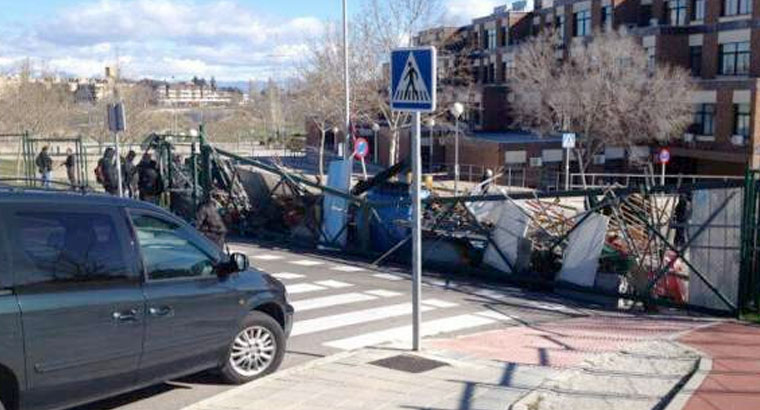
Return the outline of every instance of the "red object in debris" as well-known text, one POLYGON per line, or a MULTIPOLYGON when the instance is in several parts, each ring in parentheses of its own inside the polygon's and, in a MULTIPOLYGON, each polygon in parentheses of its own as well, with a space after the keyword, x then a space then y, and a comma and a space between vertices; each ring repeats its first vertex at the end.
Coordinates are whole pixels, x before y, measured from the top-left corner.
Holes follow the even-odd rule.
MULTIPOLYGON (((668 272, 653 286, 653 293, 657 296, 666 298, 678 303, 686 303, 687 299, 688 286, 687 277, 685 274, 685 266, 679 257, 678 259, 673 251, 667 251, 664 262, 668 267, 668 272)), ((649 272, 649 279, 654 280, 658 272, 649 272)))

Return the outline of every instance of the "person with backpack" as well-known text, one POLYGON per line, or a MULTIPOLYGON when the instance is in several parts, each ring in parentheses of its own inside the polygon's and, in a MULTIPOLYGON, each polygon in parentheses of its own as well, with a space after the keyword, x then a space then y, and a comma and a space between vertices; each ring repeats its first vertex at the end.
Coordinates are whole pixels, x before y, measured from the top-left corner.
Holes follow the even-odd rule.
POLYGON ((154 160, 149 152, 145 152, 140 162, 137 166, 138 182, 139 196, 141 200, 157 204, 160 196, 164 189, 164 185, 162 180, 157 162, 154 160))
POLYGON ((109 146, 105 151, 103 157, 98 162, 95 172, 97 180, 104 188, 106 192, 112 195, 119 195, 117 169, 115 161, 115 150, 109 146))
POLYGON ((51 158, 48 153, 48 146, 44 146, 34 162, 38 168, 39 173, 41 174, 42 186, 45 188, 50 188, 51 184, 51 177, 53 162, 51 158))

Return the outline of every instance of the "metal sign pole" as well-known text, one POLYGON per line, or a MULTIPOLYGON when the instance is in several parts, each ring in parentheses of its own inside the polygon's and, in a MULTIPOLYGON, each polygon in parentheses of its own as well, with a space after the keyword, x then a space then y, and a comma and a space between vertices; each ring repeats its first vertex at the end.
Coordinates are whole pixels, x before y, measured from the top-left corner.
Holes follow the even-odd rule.
POLYGON ((570 148, 566 148, 566 153, 565 158, 566 156, 565 165, 565 190, 568 191, 570 190, 570 158, 571 152, 570 148))
POLYGON ((420 307, 421 295, 422 256, 421 227, 421 128, 421 116, 420 112, 414 112, 414 135, 412 139, 412 161, 413 165, 412 192, 412 228, 413 256, 412 260, 413 268, 412 294, 413 312, 413 351, 419 351, 421 347, 421 333, 420 329, 421 323, 421 311, 420 307))
POLYGON ((123 192, 122 173, 121 160, 119 139, 119 135, 118 131, 114 133, 115 153, 116 161, 118 189, 118 193, 120 198, 124 198, 123 192))

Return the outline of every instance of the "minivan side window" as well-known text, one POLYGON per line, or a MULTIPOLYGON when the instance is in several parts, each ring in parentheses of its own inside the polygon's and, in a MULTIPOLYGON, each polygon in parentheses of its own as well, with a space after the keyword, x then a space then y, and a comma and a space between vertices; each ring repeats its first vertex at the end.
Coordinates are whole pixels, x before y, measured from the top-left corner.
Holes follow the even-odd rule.
POLYGON ((18 211, 13 215, 8 237, 17 239, 10 244, 13 248, 12 261, 16 275, 16 285, 24 286, 37 285, 85 284, 103 284, 119 281, 138 280, 132 274, 124 254, 124 249, 112 217, 106 213, 85 213, 50 211, 18 211))
POLYGON ((178 224, 148 215, 134 214, 132 218, 144 264, 145 269, 149 280, 157 280, 211 277, 214 273, 214 263, 211 257, 202 251, 200 246, 194 243, 190 235, 178 224))

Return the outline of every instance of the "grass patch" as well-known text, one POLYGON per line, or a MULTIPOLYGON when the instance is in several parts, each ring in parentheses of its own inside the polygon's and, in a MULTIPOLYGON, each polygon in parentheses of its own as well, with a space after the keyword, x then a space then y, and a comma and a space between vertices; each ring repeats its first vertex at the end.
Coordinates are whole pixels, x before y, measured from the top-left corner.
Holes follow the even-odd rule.
POLYGON ((0 178, 11 178, 16 176, 16 161, 8 159, 0 159, 0 178))
POLYGON ((742 320, 752 323, 756 324, 760 324, 760 313, 746 313, 741 316, 742 320))

